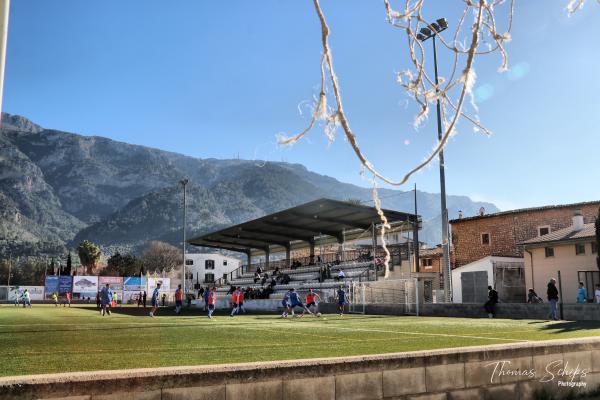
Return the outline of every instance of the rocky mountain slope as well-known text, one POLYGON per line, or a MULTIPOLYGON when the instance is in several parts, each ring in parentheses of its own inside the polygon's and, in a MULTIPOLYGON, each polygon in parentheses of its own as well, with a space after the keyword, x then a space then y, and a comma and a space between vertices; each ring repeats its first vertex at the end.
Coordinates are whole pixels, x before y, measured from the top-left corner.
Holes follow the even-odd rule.
MULTIPOLYGON (((108 250, 139 251, 148 241, 157 239, 179 244, 182 220, 180 179, 186 175, 190 180, 188 191, 188 219, 190 235, 205 232, 323 197, 342 199, 353 198, 368 201, 371 197, 370 189, 340 182, 333 178, 317 174, 298 164, 241 160, 200 159, 137 145, 133 145, 95 136, 85 136, 43 128, 22 117, 3 114, 0 135, 0 256, 59 254, 85 238, 98 243, 108 250)), ((421 238, 432 244, 439 242, 439 195, 418 191, 419 211, 425 222, 421 238)), ((379 193, 385 208, 413 212, 413 193, 383 189, 379 193)), ((482 205, 489 213, 498 210, 493 204, 474 202, 464 196, 448 196, 449 214, 454 217, 459 209, 472 216, 482 205)))

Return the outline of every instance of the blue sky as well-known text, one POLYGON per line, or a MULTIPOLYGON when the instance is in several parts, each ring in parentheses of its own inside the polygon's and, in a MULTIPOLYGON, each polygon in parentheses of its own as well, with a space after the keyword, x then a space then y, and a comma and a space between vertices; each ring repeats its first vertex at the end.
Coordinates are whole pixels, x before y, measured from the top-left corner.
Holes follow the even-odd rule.
MULTIPOLYGON (((363 186, 370 185, 360 174, 361 167, 342 135, 330 146, 321 130, 314 130, 308 138, 290 148, 279 148, 274 137, 279 133, 293 134, 307 123, 307 115, 299 115, 298 105, 311 100, 319 83, 320 29, 311 1, 202 1, 112 0, 96 1, 64 0, 16 0, 11 5, 3 111, 26 116, 42 126, 154 147, 199 157, 261 159, 302 163, 312 170, 363 186)), ((598 166, 600 97, 600 24, 600 5, 592 2, 570 19, 565 10, 567 0, 517 0, 512 43, 508 44, 510 72, 498 74, 499 56, 480 58, 476 62, 479 117, 495 134, 488 139, 464 123, 446 150, 447 193, 468 195, 477 200, 492 201, 503 209, 600 199, 600 170, 598 166)), ((406 105, 408 97, 395 82, 395 72, 407 68, 405 36, 386 24, 383 6, 380 1, 322 0, 331 30, 331 45, 349 119, 367 156, 388 176, 398 178, 432 149, 436 139, 434 114, 418 131, 413 128, 414 107, 406 105)), ((426 16, 432 19, 445 16, 452 26, 462 1, 429 0, 426 16)), ((415 176, 406 190, 416 181, 420 189, 432 192, 440 191, 437 163, 415 176)), ((440 75, 448 72, 448 54, 440 54, 440 75)))

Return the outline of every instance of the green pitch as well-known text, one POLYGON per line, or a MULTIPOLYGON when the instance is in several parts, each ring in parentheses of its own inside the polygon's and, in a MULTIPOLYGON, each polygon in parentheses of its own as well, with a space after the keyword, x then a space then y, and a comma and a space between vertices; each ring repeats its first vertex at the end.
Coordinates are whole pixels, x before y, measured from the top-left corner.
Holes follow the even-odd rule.
POLYGON ((156 318, 150 318, 140 309, 127 307, 117 311, 111 316, 101 317, 95 307, 75 306, 70 308, 36 305, 30 310, 2 304, 0 311, 0 376, 108 369, 139 368, 244 362, 358 355, 423 350, 430 349, 579 337, 600 335, 600 322, 556 322, 525 320, 502 320, 420 317, 396 317, 349 315, 324 315, 320 318, 311 317, 282 319, 275 315, 251 315, 231 318, 219 309, 213 321, 198 311, 188 311, 182 316, 175 316, 171 308, 160 309, 156 318))

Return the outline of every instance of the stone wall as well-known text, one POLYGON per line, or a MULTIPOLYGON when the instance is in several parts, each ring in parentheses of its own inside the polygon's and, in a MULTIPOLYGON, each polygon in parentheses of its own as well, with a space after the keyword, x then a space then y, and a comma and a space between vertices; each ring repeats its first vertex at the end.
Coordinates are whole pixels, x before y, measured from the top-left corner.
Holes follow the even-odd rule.
POLYGON ((376 399, 413 400, 502 399, 527 400, 536 398, 535 393, 541 391, 566 396, 570 390, 580 392, 596 389, 600 383, 600 337, 529 343, 521 343, 369 356, 210 366, 166 368, 92 372, 0 378, 0 398, 7 400, 53 399, 58 400, 107 400, 111 399, 178 400, 366 400, 376 399), (558 382, 569 382, 586 387, 567 388, 558 382), (569 375, 561 375, 560 370, 567 371, 569 375))
MULTIPOLYGON (((475 318, 487 318, 487 314, 484 309, 482 304, 428 303, 430 304, 420 304, 419 309, 419 315, 424 316, 452 317, 475 318)), ((496 318, 521 319, 533 319, 546 320, 549 312, 549 306, 547 303, 537 304, 515 303, 500 303, 496 305, 496 318)), ((563 319, 569 321, 600 321, 600 305, 591 304, 563 304, 563 319)), ((365 306, 365 314, 384 315, 407 315, 405 304, 374 304, 365 306)), ((323 313, 335 312, 332 306, 321 304, 321 309, 323 313)), ((410 313, 414 313, 414 308, 412 308, 410 313)))
POLYGON ((516 244, 538 236, 538 226, 550 226, 552 232, 572 225, 572 218, 575 210, 582 210, 585 223, 593 222, 597 215, 600 202, 590 202, 563 206, 523 210, 504 214, 452 220, 452 241, 455 261, 453 266, 458 267, 480 259, 489 256, 523 257, 523 249, 516 244), (481 243, 481 233, 490 233, 490 244, 486 245, 481 243))

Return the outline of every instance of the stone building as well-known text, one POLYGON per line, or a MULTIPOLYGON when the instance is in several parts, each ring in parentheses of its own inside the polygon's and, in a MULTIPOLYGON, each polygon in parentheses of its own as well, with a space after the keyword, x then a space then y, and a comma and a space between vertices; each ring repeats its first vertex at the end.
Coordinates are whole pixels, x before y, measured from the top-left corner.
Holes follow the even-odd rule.
POLYGON ((576 210, 580 210, 584 219, 584 223, 592 223, 597 215, 600 205, 600 201, 588 202, 520 209, 489 214, 485 214, 483 209, 480 215, 455 219, 451 220, 452 242, 454 253, 454 268, 462 266, 489 256, 512 257, 523 257, 523 242, 571 226, 572 218, 576 210))

